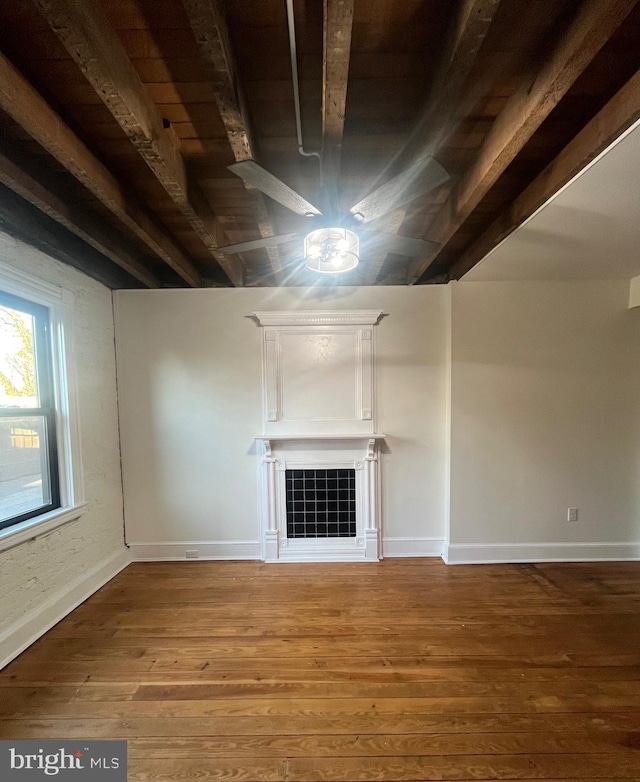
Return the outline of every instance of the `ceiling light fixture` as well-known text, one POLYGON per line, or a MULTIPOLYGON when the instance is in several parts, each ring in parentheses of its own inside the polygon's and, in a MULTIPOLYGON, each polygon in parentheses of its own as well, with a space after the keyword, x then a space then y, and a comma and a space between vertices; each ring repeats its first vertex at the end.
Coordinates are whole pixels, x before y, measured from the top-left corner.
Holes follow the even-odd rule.
POLYGON ((316 272, 332 274, 345 272, 353 269, 359 264, 359 239, 356 233, 347 228, 320 228, 309 233, 304 239, 304 259, 307 267, 316 272))

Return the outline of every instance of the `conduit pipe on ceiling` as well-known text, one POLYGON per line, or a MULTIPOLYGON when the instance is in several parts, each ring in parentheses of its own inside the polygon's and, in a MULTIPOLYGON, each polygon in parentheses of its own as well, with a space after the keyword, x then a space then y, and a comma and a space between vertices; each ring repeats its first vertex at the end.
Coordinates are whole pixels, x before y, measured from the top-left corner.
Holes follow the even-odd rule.
POLYGON ((316 157, 321 164, 322 159, 320 153, 316 151, 306 151, 303 144, 301 118, 301 109, 299 89, 299 81, 297 61, 297 54, 293 0, 286 0, 288 27, 292 75, 297 136, 298 148, 299 154, 306 157, 316 157))

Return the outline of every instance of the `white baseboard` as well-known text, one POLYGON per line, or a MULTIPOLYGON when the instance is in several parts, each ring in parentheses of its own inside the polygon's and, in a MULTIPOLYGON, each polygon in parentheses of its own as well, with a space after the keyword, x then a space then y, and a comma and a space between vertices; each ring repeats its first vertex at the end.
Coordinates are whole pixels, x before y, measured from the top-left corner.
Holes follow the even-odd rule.
POLYGON ((497 544, 445 544, 442 556, 447 564, 531 563, 542 562, 620 561, 629 560, 640 560, 640 542, 635 543, 549 543, 497 544))
POLYGON ((444 540, 440 538, 414 537, 384 537, 382 547, 383 557, 387 558, 396 557, 441 557, 443 552, 444 540))
MULTIPOLYGON (((210 560, 261 560, 260 541, 220 541, 216 542, 182 541, 175 542, 129 543, 132 561, 187 561, 210 560), (187 557, 187 551, 198 551, 198 557, 187 557)), ((442 557, 444 540, 439 538, 405 537, 383 538, 383 557, 442 557)), ((354 558, 350 553, 340 553, 329 561, 366 561, 361 557, 354 558)), ((318 561, 310 557, 302 557, 295 561, 318 561)), ((284 561, 282 558, 273 561, 284 561)))
POLYGON ((126 567, 131 561, 129 551, 125 549, 108 558, 96 567, 82 575, 54 594, 43 604, 23 617, 20 621, 0 633, 0 670, 4 667, 62 619, 126 567))
POLYGON ((210 560, 261 560, 261 549, 259 541, 220 541, 214 542, 183 541, 175 542, 128 543, 133 561, 187 561, 210 560), (197 551, 198 555, 194 557, 187 557, 187 551, 197 551))

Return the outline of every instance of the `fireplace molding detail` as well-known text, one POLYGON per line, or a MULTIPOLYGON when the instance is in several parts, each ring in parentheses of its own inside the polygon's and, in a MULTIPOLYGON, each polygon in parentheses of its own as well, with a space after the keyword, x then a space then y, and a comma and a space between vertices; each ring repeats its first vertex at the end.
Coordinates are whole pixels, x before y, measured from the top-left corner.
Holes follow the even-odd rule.
MULTIPOLYGON (((256 312, 252 315, 260 327, 262 342, 263 414, 263 434, 256 436, 259 455, 262 558, 266 561, 377 561, 381 555, 380 461, 384 436, 376 431, 375 363, 375 328, 384 314, 381 310, 353 310, 331 311, 314 311, 256 312), (333 477, 324 470, 350 470, 349 494, 355 493, 355 536, 353 532, 353 509, 343 512, 351 515, 348 537, 332 528, 332 495, 327 494, 327 505, 321 504, 324 481, 333 477), (301 471, 297 479, 304 479, 305 495, 312 480, 311 508, 302 507, 303 532, 289 528, 286 522, 297 523, 299 510, 293 497, 287 510, 286 474, 288 470, 301 471)), ((334 495, 339 503, 341 494, 334 495)))

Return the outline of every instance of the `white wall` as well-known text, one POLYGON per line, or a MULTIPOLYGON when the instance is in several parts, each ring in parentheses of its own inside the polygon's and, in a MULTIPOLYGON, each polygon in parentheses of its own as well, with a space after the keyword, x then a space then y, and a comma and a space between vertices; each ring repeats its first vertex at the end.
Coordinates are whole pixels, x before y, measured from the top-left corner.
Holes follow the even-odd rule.
POLYGON ((259 327, 247 315, 260 310, 381 308, 390 314, 376 328, 378 379, 378 429, 388 435, 383 467, 384 536, 388 538, 387 553, 436 551, 443 536, 444 506, 446 288, 445 287, 338 289, 337 293, 291 289, 120 291, 116 295, 118 365, 127 541, 132 544, 158 544, 156 554, 184 556, 184 547, 173 548, 165 544, 193 541, 217 544, 207 550, 221 556, 258 556, 257 461, 253 439, 261 431, 261 348, 259 327))
POLYGON ((74 293, 74 328, 73 339, 79 403, 82 462, 87 509, 80 519, 65 525, 48 534, 0 553, 0 665, 74 607, 75 603, 85 598, 126 563, 128 556, 124 545, 122 497, 118 429, 113 321, 111 292, 99 283, 4 234, 0 234, 0 261, 74 293))
POLYGON ((254 435, 261 431, 260 329, 246 316, 255 310, 381 308, 390 314, 376 327, 378 364, 378 428, 389 436, 383 476, 386 553, 435 553, 431 539, 443 539, 448 518, 450 542, 446 552, 449 561, 574 559, 640 556, 640 312, 628 310, 628 281, 456 283, 449 286, 342 290, 333 299, 297 289, 264 290, 136 291, 118 292, 118 358, 127 528, 129 543, 160 545, 137 549, 147 556, 182 556, 190 541, 213 544, 208 551, 217 556, 258 556, 258 519, 254 435), (579 507, 579 522, 567 523, 567 507, 579 507))
POLYGON ((466 282, 451 284, 451 438, 450 561, 506 560, 640 556, 640 311, 628 311, 628 280, 592 282, 466 282), (567 523, 567 508, 579 507, 579 522, 567 523))

